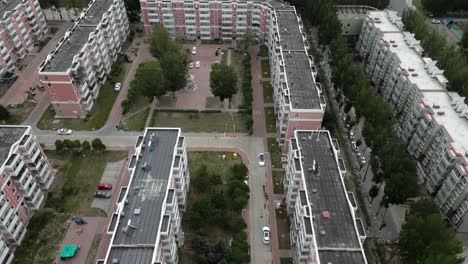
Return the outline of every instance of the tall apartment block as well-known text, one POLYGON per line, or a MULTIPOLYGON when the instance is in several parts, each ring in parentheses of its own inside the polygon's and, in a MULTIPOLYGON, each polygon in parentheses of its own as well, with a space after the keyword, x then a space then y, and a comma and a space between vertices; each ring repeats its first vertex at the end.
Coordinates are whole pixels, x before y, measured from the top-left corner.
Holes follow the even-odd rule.
POLYGON ((101 87, 110 71, 112 64, 117 58, 119 52, 129 32, 129 24, 123 0, 93 0, 76 21, 73 27, 68 30, 58 43, 57 48, 49 53, 46 59, 39 67, 39 76, 48 94, 50 101, 56 112, 56 117, 67 118, 82 118, 92 109, 94 102, 98 95, 101 87))
POLYGON ((403 31, 403 25, 400 18, 393 11, 372 11, 367 15, 357 44, 357 48, 366 65, 366 71, 392 109, 398 121, 397 134, 408 143, 408 152, 418 161, 417 170, 418 176, 423 180, 427 189, 448 219, 460 230, 467 230, 468 224, 466 213, 468 209, 468 107, 464 102, 465 98, 456 93, 447 91, 447 80, 443 75, 443 71, 436 66, 436 62, 425 56, 422 48, 411 33, 403 31))
POLYGON ((14 72, 16 60, 23 59, 33 48, 34 42, 43 38, 48 31, 47 22, 40 6, 38 0, 5 0, 0 3, 0 77, 4 76, 5 73, 10 72, 14 72))
POLYGON ((0 182, 1 186, 0 197, 0 263, 10 263, 13 258, 15 248, 20 244, 24 237, 26 232, 26 227, 34 212, 42 206, 45 196, 55 177, 54 172, 36 138, 31 127, 25 126, 0 126, 0 182))
POLYGON ((312 56, 308 54, 309 45, 304 31, 303 24, 294 7, 286 6, 275 8, 269 21, 268 41, 266 43, 269 48, 271 76, 274 94, 274 106, 277 119, 276 124, 279 142, 285 152, 288 150, 287 145, 295 130, 307 130, 320 129, 322 120, 326 105, 325 99, 322 93, 321 83, 316 82, 317 69, 312 56))
POLYGON ((107 233, 112 237, 105 260, 100 261, 105 264, 122 263, 157 264, 178 262, 177 249, 184 243, 184 235, 181 225, 182 213, 185 209, 186 197, 189 187, 190 176, 188 170, 185 138, 181 136, 181 129, 169 128, 146 128, 144 135, 138 138, 135 147, 135 153, 131 159, 128 168, 130 179, 128 186, 122 188, 117 201, 117 210, 113 215, 109 224, 107 233))
POLYGON ((288 145, 287 157, 288 161, 284 181, 284 185, 286 197, 286 206, 290 219, 290 237, 294 263, 321 264, 338 263, 361 264, 367 263, 363 247, 363 243, 366 237, 365 230, 361 219, 356 217, 357 207, 353 192, 347 192, 344 183, 344 176, 346 171, 343 160, 338 157, 340 150, 336 140, 331 139, 329 131, 319 130, 296 130, 288 145))

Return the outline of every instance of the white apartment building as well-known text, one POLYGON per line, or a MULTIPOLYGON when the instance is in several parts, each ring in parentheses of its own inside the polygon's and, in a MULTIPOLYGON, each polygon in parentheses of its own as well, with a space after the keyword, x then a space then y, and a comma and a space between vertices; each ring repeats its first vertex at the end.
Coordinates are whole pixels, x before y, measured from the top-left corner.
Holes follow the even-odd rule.
POLYGON ((436 62, 425 56, 419 41, 415 39, 413 34, 403 31, 403 24, 395 12, 386 10, 369 12, 364 22, 360 36, 357 44, 357 48, 365 63, 367 73, 391 107, 398 121, 397 134, 408 143, 408 152, 418 161, 417 170, 418 175, 424 183, 427 189, 434 197, 441 210, 454 225, 460 230, 465 230, 468 226, 468 222, 464 222, 468 208, 468 107, 464 102, 465 97, 461 97, 456 93, 447 91, 447 80, 443 75, 443 71, 436 66, 436 62))
POLYGON ((0 126, 0 182, 1 186, 0 197, 0 263, 7 263, 11 262, 15 248, 20 244, 24 237, 26 232, 26 226, 36 210, 42 206, 47 191, 55 178, 55 174, 36 138, 30 126, 0 126))
POLYGON ((123 0, 92 0, 74 24, 59 41, 56 49, 51 51, 39 67, 39 76, 49 96, 50 101, 55 110, 57 117, 68 118, 83 118, 92 108, 102 86, 111 70, 112 64, 116 59, 129 32, 129 24, 123 0))
POLYGON ((130 160, 128 170, 131 177, 128 186, 122 188, 117 201, 117 209, 110 221, 107 232, 112 237, 105 259, 97 262, 106 264, 123 263, 157 264, 178 262, 178 247, 184 244, 184 235, 181 225, 182 213, 185 209, 186 197, 189 187, 190 176, 188 168, 185 138, 181 136, 181 131, 177 128, 154 128, 148 127, 145 131, 143 136, 138 137, 135 147, 135 153, 130 160))
POLYGON ((366 237, 364 226, 360 218, 356 218, 356 212, 357 208, 353 193, 347 192, 344 183, 344 177, 346 170, 343 160, 338 157, 339 149, 336 141, 332 140, 328 131, 322 130, 296 130, 288 145, 288 160, 284 182, 286 198, 286 206, 290 219, 290 239, 292 247, 294 263, 315 264, 344 263, 355 264, 367 262, 362 245, 366 237))

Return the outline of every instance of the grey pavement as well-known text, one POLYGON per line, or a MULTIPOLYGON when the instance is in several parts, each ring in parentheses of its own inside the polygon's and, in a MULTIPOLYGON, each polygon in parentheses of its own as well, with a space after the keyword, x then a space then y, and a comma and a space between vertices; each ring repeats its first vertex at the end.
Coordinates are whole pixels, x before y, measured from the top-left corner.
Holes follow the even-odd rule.
MULTIPOLYGON (((124 163, 124 159, 120 161, 114 162, 108 162, 102 177, 100 181, 102 183, 107 183, 112 184, 113 188, 111 192, 112 192, 113 195, 118 195, 117 177, 121 174, 120 173, 121 169, 124 163)), ((91 205, 92 208, 96 208, 101 209, 105 212, 107 212, 109 208, 111 200, 112 199, 94 198, 91 205)))

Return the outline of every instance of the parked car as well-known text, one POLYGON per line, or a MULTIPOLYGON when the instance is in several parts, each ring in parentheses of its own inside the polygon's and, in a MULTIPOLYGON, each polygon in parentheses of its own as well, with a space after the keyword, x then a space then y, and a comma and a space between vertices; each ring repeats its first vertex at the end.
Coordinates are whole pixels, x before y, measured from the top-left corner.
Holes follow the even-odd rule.
POLYGON ((97 189, 100 190, 111 190, 112 188, 112 184, 106 183, 99 183, 97 189))
POLYGON ((265 166, 265 157, 263 153, 260 153, 259 156, 259 166, 263 166, 261 167, 265 166))
POLYGON ((70 129, 62 128, 60 129, 58 129, 57 132, 59 135, 70 135, 74 132, 70 129))
POLYGON ((116 92, 119 92, 121 88, 121 83, 116 83, 114 89, 116 92))
POLYGON ((270 231, 269 227, 265 226, 264 226, 262 230, 263 236, 263 243, 267 245, 270 244, 270 231))
POLYGON ((431 23, 434 24, 439 24, 442 22, 439 20, 435 19, 431 19, 431 23))
POLYGON ((110 191, 98 190, 100 191, 96 191, 94 197, 97 198, 103 198, 107 199, 111 197, 111 193, 110 191))
POLYGON ((196 55, 197 53, 197 49, 198 48, 194 47, 192 49, 192 55, 196 55))
POLYGON ((195 68, 200 68, 201 64, 201 62, 200 61, 196 61, 195 66, 195 68))
POLYGON ((360 164, 363 165, 367 164, 366 163, 366 160, 364 156, 361 156, 360 160, 360 164))
POLYGON ((351 144, 352 148, 355 152, 359 151, 360 147, 359 149, 359 146, 357 146, 356 141, 352 141, 351 144))
POLYGON ((194 66, 194 63, 192 62, 189 63, 189 67, 191 70, 194 66))
POLYGON ((355 139, 354 132, 353 131, 349 131, 348 133, 348 137, 351 139, 355 139))

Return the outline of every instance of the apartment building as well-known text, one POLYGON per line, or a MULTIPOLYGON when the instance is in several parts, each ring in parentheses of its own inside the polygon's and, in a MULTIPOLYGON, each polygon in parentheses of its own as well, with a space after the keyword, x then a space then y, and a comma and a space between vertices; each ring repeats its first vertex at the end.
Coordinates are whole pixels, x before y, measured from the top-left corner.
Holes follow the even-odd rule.
POLYGON ((241 0, 226 1, 194 0, 140 0, 142 17, 146 34, 149 35, 154 24, 158 23, 164 26, 174 36, 184 39, 235 39, 247 32, 255 33, 259 38, 264 39, 268 30, 268 21, 274 6, 282 5, 280 1, 272 0, 263 1, 253 0, 249 1, 241 0))
POLYGON ((15 63, 20 59, 23 59, 33 48, 34 42, 43 38, 48 31, 47 22, 39 4, 38 0, 5 0, 0 3, 0 77, 4 76, 7 72, 13 73, 16 67, 15 63))
POLYGON ((100 262, 105 264, 120 263, 158 264, 165 263, 178 263, 177 251, 179 246, 183 245, 184 239, 184 234, 181 227, 181 217, 185 207, 190 178, 188 169, 185 138, 181 136, 181 129, 171 128, 146 128, 144 135, 138 138, 135 147, 135 153, 131 159, 128 168, 130 179, 128 186, 122 188, 117 201, 117 210, 113 215, 109 224, 107 233, 112 237, 105 259, 100 262))
POLYGON ((55 174, 30 126, 0 126, 0 182, 1 186, 0 197, 0 263, 10 263, 13 258, 13 253, 16 247, 20 244, 24 237, 26 232, 26 227, 34 212, 42 206, 46 193, 55 178, 55 174))
POLYGON ((57 48, 49 53, 45 60, 39 67, 39 77, 47 91, 50 101, 56 112, 56 117, 65 118, 82 118, 91 110, 107 75, 111 70, 112 63, 116 60, 119 52, 129 32, 129 24, 123 0, 92 0, 71 29, 68 30, 58 43, 57 48))
POLYGON ((270 61, 271 77, 274 94, 274 107, 277 120, 276 123, 278 141, 282 147, 284 152, 288 151, 287 145, 295 130, 312 130, 320 128, 326 105, 326 102, 322 92, 321 84, 316 81, 317 75, 317 68, 314 64, 314 59, 308 52, 309 46, 301 18, 297 14, 295 8, 290 6, 283 6, 275 9, 270 20, 267 45, 269 47, 270 61))
POLYGON ((468 189, 467 185, 468 173, 468 107, 464 102, 464 98, 456 93, 447 91, 448 80, 443 76, 443 71, 436 66, 436 62, 425 56, 419 41, 415 39, 413 34, 403 31, 403 25, 400 18, 393 11, 370 11, 366 18, 357 44, 357 48, 366 65, 366 72, 389 104, 398 121, 396 129, 397 135, 408 143, 408 152, 418 161, 417 170, 418 175, 446 217, 460 230, 467 229, 466 213, 468 209, 468 189))
POLYGON ((329 131, 321 130, 296 130, 288 145, 287 161, 284 183, 286 198, 286 206, 290 219, 290 238, 294 263, 303 263, 312 264, 345 263, 354 264, 367 262, 362 244, 367 236, 361 219, 356 217, 357 208, 353 193, 346 191, 344 180, 346 170, 343 160, 337 156, 340 152, 337 142, 331 139, 329 131))

